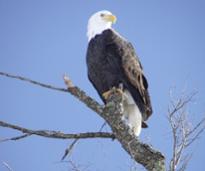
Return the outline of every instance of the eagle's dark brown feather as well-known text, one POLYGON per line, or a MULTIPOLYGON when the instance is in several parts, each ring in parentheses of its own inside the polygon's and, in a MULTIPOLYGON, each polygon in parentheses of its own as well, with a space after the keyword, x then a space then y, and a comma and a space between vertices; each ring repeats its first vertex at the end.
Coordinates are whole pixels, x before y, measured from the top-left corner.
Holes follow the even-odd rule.
MULTIPOLYGON (((140 62, 137 57, 131 44, 129 43, 128 45, 129 49, 122 57, 122 66, 124 70, 125 74, 130 82, 139 92, 144 104, 149 106, 150 104, 150 98, 148 94, 148 84, 146 79, 143 73, 143 70, 140 62)), ((146 112, 148 116, 148 118, 151 114, 151 109, 147 108, 146 112)))

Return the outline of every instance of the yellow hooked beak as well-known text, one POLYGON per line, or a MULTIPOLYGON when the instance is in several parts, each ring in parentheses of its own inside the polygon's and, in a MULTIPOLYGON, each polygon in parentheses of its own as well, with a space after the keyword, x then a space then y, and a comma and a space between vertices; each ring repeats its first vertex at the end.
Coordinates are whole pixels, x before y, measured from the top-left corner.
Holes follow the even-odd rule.
POLYGON ((103 19, 109 22, 112 22, 114 24, 115 23, 117 19, 116 16, 112 15, 108 15, 110 14, 106 15, 102 18, 105 18, 103 19))

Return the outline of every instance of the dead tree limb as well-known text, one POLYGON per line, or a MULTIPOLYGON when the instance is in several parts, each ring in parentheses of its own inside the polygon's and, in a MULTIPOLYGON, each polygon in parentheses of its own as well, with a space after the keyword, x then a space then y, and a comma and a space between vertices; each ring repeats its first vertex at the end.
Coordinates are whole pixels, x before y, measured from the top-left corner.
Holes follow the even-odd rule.
POLYGON ((172 158, 169 165, 169 171, 176 171, 176 170, 180 171, 184 171, 186 168, 190 159, 191 159, 191 154, 185 154, 186 149, 194 142, 197 140, 205 129, 205 118, 202 118, 202 120, 198 122, 195 126, 192 126, 188 119, 188 113, 186 109, 188 104, 188 102, 189 104, 196 93, 194 93, 189 96, 183 96, 179 98, 177 98, 178 100, 171 99, 172 104, 170 105, 168 109, 168 113, 167 117, 170 125, 171 126, 173 141, 172 154, 172 158))
MULTIPOLYGON (((78 139, 95 138, 106 138, 113 139, 115 138, 113 134, 114 133, 102 132, 89 132, 85 133, 71 134, 66 134, 59 131, 43 130, 34 130, 28 129, 23 127, 8 123, 1 121, 0 122, 0 126, 3 127, 14 129, 26 134, 20 135, 22 136, 11 138, 6 139, 9 140, 16 140, 27 137, 28 136, 32 135, 36 135, 49 138, 66 139, 78 139)), ((4 139, 3 141, 5 141, 4 139)))
MULTIPOLYGON (((70 84, 66 81, 64 76, 64 79, 67 85, 67 89, 59 88, 49 85, 45 84, 26 78, 19 76, 15 76, 4 72, 0 72, 0 75, 21 80, 37 85, 47 88, 51 89, 70 93, 77 98, 91 109, 101 116, 108 124, 111 128, 115 137, 120 142, 122 146, 135 161, 141 164, 149 171, 165 171, 165 158, 162 153, 154 149, 150 146, 139 141, 131 130, 127 125, 122 119, 122 96, 118 92, 113 89, 112 94, 109 98, 106 106, 105 107, 101 105, 89 96, 83 91, 79 88, 70 84)), ((27 132, 32 133, 36 135, 41 135, 41 131, 33 132, 27 132)), ((53 131, 55 136, 57 132, 53 131)), ((69 78, 67 81, 70 81, 69 78)))
POLYGON ((7 162, 3 161, 2 164, 6 167, 8 171, 13 171, 13 170, 9 165, 7 162))

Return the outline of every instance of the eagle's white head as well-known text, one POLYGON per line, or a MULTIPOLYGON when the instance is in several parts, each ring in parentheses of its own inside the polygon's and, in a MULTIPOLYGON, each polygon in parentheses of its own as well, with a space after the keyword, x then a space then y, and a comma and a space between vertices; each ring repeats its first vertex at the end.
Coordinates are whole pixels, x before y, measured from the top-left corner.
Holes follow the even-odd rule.
POLYGON ((111 28, 112 24, 116 22, 116 18, 111 12, 104 10, 93 14, 90 18, 88 22, 87 33, 88 41, 89 41, 98 34, 100 34, 105 30, 111 28))

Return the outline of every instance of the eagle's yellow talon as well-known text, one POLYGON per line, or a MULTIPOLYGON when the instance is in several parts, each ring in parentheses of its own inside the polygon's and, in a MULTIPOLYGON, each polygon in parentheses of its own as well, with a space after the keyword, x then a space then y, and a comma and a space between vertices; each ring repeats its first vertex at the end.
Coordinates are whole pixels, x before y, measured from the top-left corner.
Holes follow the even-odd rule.
POLYGON ((118 91, 118 93, 123 95, 123 90, 121 88, 117 88, 116 91, 117 93, 118 91))
MULTIPOLYGON (((107 100, 112 92, 114 90, 111 90, 113 89, 109 90, 103 93, 102 95, 105 100, 107 100)), ((123 90, 120 88, 116 88, 115 91, 118 93, 123 94, 123 90)))
POLYGON ((107 90, 109 91, 104 92, 102 95, 105 100, 108 99, 109 95, 110 97, 111 91, 112 90, 107 90))

